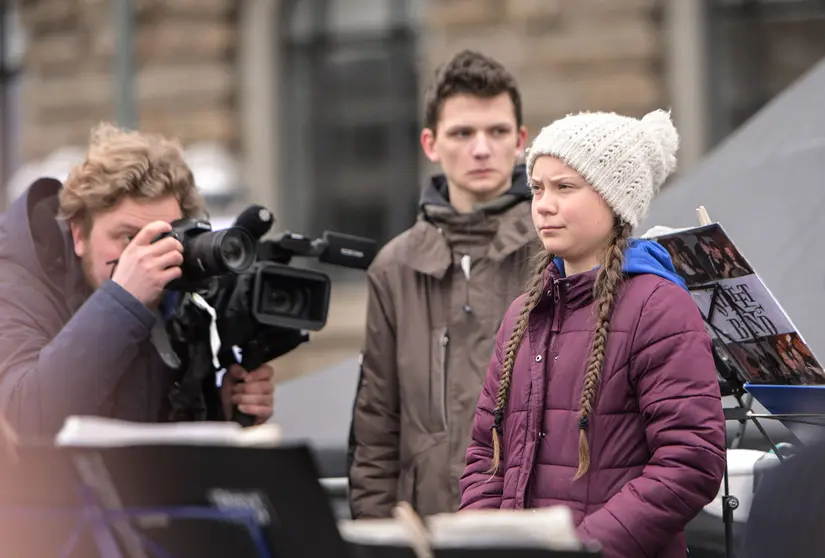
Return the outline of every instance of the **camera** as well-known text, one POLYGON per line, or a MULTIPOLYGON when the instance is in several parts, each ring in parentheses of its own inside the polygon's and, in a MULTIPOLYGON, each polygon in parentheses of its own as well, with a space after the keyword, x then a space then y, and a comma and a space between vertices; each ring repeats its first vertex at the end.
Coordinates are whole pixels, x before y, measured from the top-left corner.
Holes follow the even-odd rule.
POLYGON ((178 240, 183 246, 182 276, 168 284, 166 288, 170 290, 192 292, 202 291, 210 288, 212 280, 223 275, 243 273, 250 268, 255 261, 255 244, 249 233, 241 227, 232 227, 223 230, 213 231, 210 222, 202 219, 184 218, 171 223, 172 231, 158 235, 153 243, 170 236, 178 240))
POLYGON ((321 271, 289 266, 291 259, 296 256, 316 258, 319 262, 351 268, 366 270, 374 257, 376 249, 375 241, 341 233, 328 231, 315 240, 292 232, 283 233, 273 240, 261 241, 257 248, 257 262, 252 268, 250 309, 252 317, 262 325, 313 331, 320 331, 326 324, 330 302, 331 284, 329 277, 321 271))
POLYGON ((321 238, 312 239, 287 231, 273 240, 259 241, 256 247, 256 262, 241 274, 219 278, 217 288, 205 298, 216 311, 218 332, 224 346, 240 346, 251 359, 249 348, 255 345, 262 353, 255 361, 254 367, 284 354, 309 338, 302 331, 320 331, 326 324, 330 304, 331 280, 324 272, 289 265, 294 256, 315 257, 319 262, 359 269, 367 269, 376 252, 375 241, 334 232, 325 232, 321 238))
POLYGON ((331 291, 331 285, 328 277, 322 273, 271 262, 262 262, 255 270, 255 276, 252 282, 251 303, 251 313, 258 323, 270 326, 317 331, 323 328, 327 320, 331 291))
MULTIPOLYGON (((192 380, 186 384, 185 395, 194 397, 202 385, 211 394, 209 408, 220 408, 214 393, 214 382, 202 383, 201 371, 215 356, 223 369, 236 362, 250 371, 293 350, 310 339, 307 331, 320 331, 326 324, 330 303, 331 279, 322 271, 290 266, 294 256, 315 258, 318 262, 364 270, 368 269, 377 250, 374 240, 328 231, 314 239, 290 232, 279 234, 273 239, 261 240, 275 222, 271 212, 260 206, 249 206, 230 228, 214 231, 208 221, 184 220, 173 223, 173 231, 159 237, 174 236, 184 244, 183 274, 177 287, 188 292, 197 292, 214 311, 214 324, 186 298, 176 308, 173 320, 167 322, 167 329, 177 346, 190 354, 192 380), (210 338, 213 324, 221 341, 217 356, 203 343, 210 338)), ((253 417, 241 413, 236 407, 232 419, 244 426, 253 425, 253 417)))

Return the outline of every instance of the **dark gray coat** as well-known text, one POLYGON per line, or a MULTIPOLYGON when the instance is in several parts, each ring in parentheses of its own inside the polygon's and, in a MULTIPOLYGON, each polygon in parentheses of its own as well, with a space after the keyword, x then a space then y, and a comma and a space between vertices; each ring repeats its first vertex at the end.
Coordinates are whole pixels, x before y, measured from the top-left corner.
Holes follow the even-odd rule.
POLYGON ((54 179, 39 179, 0 218, 0 410, 22 437, 53 437, 69 415, 84 414, 105 416, 135 421, 154 422, 160 418, 172 379, 171 370, 167 368, 150 342, 150 334, 157 318, 153 312, 114 282, 108 281, 93 293, 87 287, 67 229, 56 219, 57 197, 61 184, 54 179))

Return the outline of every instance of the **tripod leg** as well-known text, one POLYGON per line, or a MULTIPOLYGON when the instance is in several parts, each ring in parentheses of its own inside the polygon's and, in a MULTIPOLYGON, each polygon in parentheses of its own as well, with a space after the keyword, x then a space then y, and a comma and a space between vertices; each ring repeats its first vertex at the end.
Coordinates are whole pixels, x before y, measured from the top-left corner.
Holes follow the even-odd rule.
POLYGON ((723 481, 722 512, 722 516, 725 532, 725 540, 726 558, 734 558, 733 549, 733 512, 739 505, 738 499, 730 494, 729 481, 729 468, 726 459, 723 481))
POLYGON ((723 519, 725 531, 725 536, 726 558, 734 558, 733 547, 733 510, 739 507, 739 502, 737 498, 729 494, 728 481, 728 473, 726 466, 725 475, 725 493, 722 499, 723 515, 723 519))

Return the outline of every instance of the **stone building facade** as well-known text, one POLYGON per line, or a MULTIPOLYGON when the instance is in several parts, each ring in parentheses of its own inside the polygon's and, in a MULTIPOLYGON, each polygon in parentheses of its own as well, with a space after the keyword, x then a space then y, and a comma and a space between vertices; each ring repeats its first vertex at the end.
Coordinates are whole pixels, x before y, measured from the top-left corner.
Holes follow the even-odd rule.
MULTIPOLYGON (((204 141, 221 143, 234 151, 240 147, 240 124, 237 116, 236 69, 238 34, 237 3, 232 0, 137 0, 135 4, 134 52, 137 72, 134 82, 140 128, 179 137, 185 144, 204 141)), ((113 68, 116 40, 112 2, 105 0, 21 0, 21 20, 28 34, 25 62, 23 152, 27 160, 45 157, 57 148, 86 143, 90 129, 97 121, 114 119, 115 95, 113 68)))
MULTIPOLYGON (((332 220, 342 203, 351 203, 348 222, 370 223, 383 215, 384 223, 377 235, 383 240, 404 229, 413 217, 418 184, 430 170, 417 153, 418 98, 435 67, 462 47, 476 48, 497 57, 515 73, 523 92, 526 123, 532 135, 551 120, 574 110, 613 110, 635 115, 663 106, 671 106, 683 136, 683 164, 688 167, 711 146, 711 106, 707 93, 711 44, 708 35, 711 4, 737 2, 666 0, 197 0, 134 0, 135 96, 140 129, 176 136, 187 145, 202 143, 218 146, 236 160, 240 169, 233 209, 255 201, 271 207, 289 225, 321 229, 323 219, 332 220), (361 56, 371 64, 387 51, 394 53, 380 65, 363 65, 365 90, 381 91, 387 85, 393 111, 364 128, 362 136, 347 136, 346 143, 369 145, 389 169, 403 167, 406 175, 401 197, 391 193, 376 202, 386 188, 385 176, 344 179, 332 189, 316 183, 350 175, 343 171, 325 177, 316 173, 334 154, 305 147, 339 131, 338 124, 312 125, 312 119, 335 101, 322 96, 336 87, 325 85, 345 58, 361 56), (376 206, 361 215, 353 198, 376 206), (373 86, 367 81, 386 69, 389 77, 373 86), (407 63, 413 73, 391 73, 407 63), (297 104, 315 102, 300 114, 297 104), (390 89, 402 79, 404 91, 390 89), (285 132, 282 121, 296 120, 285 132), (373 179, 372 190, 358 188, 373 179), (303 168, 295 161, 309 156, 303 168)), ((83 146, 94 123, 113 119, 116 93, 113 69, 116 40, 111 0, 17 0, 26 39, 23 74, 21 142, 24 161, 37 161, 68 145, 83 146)), ((283 378, 309 372, 356 355, 362 343, 365 293, 361 274, 336 275, 328 325, 310 344, 277 361, 283 378)), ((336 113, 358 112, 357 100, 339 95, 336 113)), ((364 118, 381 111, 383 98, 369 99, 364 118)), ((340 72, 351 79, 362 65, 340 72)), ((347 160, 328 163, 346 171, 347 160)), ((815 40, 807 51, 825 50, 815 40)))
POLYGON ((478 48, 493 53, 516 74, 524 99, 526 123, 531 133, 560 115, 587 108, 594 110, 611 110, 639 115, 667 101, 663 65, 663 31, 659 3, 648 0, 578 0, 572 3, 561 0, 466 0, 460 1, 433 2, 427 14, 425 50, 427 65, 436 64, 461 48, 478 48))

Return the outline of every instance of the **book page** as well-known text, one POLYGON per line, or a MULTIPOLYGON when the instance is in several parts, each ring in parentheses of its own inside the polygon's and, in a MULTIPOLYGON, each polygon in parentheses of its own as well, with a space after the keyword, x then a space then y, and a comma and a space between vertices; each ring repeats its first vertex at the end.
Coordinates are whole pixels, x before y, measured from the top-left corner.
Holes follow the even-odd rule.
POLYGON ((361 544, 411 547, 411 539, 408 531, 399 520, 392 518, 390 519, 362 519, 358 520, 346 519, 338 521, 339 531, 346 542, 361 544))
POLYGON ((475 547, 524 547, 543 548, 555 550, 579 550, 584 547, 576 533, 572 512, 566 505, 525 510, 467 510, 452 514, 441 514, 430 517, 426 521, 434 548, 475 547))
POLYGON ((259 447, 276 447, 281 439, 281 430, 277 425, 269 423, 245 428, 234 422, 216 422, 140 423, 93 416, 70 416, 64 423, 63 427, 56 437, 55 442, 57 446, 106 447, 148 445, 209 445, 259 447))

